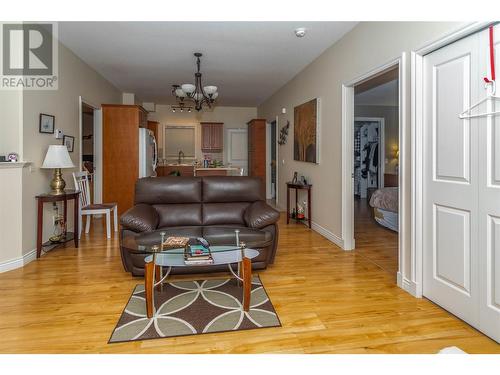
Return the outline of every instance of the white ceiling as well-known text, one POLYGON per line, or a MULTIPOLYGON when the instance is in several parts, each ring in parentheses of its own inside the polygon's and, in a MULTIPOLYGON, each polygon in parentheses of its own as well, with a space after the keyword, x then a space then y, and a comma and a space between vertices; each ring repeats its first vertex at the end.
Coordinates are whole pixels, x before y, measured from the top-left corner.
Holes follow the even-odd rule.
POLYGON ((385 83, 363 92, 355 95, 355 105, 365 105, 388 106, 398 106, 398 80, 397 79, 385 83))
POLYGON ((256 106, 265 100, 356 25, 356 22, 60 22, 59 27, 59 40, 122 91, 135 93, 138 98, 144 101, 165 104, 173 103, 174 99, 170 94, 172 84, 190 83, 194 81, 195 63, 193 53, 198 51, 203 53, 201 68, 205 85, 209 84, 218 86, 221 93, 217 104, 231 106, 256 106), (304 38, 297 38, 294 33, 296 27, 305 27, 309 30, 304 38))

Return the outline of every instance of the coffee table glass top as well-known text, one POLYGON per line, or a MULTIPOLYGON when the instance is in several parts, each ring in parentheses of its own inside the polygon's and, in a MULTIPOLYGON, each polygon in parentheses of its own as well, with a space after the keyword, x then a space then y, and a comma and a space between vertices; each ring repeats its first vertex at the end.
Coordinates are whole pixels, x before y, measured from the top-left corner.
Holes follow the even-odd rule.
MULTIPOLYGON (((122 242, 122 246, 131 252, 141 254, 150 254, 145 258, 145 262, 150 262, 154 260, 154 263, 161 266, 193 266, 193 264, 185 264, 184 258, 185 248, 166 249, 161 246, 161 237, 158 233, 158 236, 144 238, 131 236, 125 236, 122 242)), ((212 265, 217 265, 235 263, 241 262, 244 257, 252 259, 258 256, 259 252, 253 249, 238 247, 235 245, 212 245, 209 246, 213 261, 212 265)), ((200 244, 196 238, 190 238, 189 244, 200 244)))

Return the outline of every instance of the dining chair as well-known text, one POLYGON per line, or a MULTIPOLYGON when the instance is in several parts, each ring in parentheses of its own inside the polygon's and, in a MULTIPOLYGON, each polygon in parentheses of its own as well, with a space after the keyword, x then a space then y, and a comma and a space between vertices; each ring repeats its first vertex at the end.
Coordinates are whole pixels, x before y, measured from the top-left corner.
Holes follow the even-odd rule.
POLYGON ((106 229, 107 239, 111 238, 111 212, 114 212, 114 231, 118 232, 118 222, 117 203, 107 203, 93 204, 90 197, 89 178, 89 174, 86 170, 82 172, 74 172, 73 176, 75 184, 75 188, 81 192, 80 196, 79 229, 78 237, 81 238, 82 222, 82 217, 86 215, 86 224, 85 233, 89 233, 91 219, 92 215, 97 215, 106 214, 106 229))

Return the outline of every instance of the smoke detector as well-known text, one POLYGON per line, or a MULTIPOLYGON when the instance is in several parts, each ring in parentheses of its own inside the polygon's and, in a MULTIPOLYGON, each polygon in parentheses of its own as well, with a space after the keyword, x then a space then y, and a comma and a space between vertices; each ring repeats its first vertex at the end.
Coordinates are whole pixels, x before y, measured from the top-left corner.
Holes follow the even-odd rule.
POLYGON ((305 36, 306 32, 306 28, 303 27, 295 29, 295 35, 299 38, 301 38, 305 36))

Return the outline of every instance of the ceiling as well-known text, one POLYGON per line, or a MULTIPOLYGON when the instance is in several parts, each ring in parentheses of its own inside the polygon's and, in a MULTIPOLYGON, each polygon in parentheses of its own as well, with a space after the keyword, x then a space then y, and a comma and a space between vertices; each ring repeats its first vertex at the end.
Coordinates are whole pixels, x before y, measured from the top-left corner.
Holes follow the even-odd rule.
POLYGON ((355 95, 355 105, 394 106, 398 106, 398 79, 394 79, 390 81, 374 87, 368 90, 361 93, 355 95))
POLYGON ((355 26, 357 22, 60 22, 59 27, 59 40, 123 92, 135 93, 141 101, 172 105, 174 99, 171 95, 171 86, 175 84, 190 83, 194 81, 195 64, 194 51, 203 53, 201 64, 204 85, 215 85, 219 87, 218 105, 235 106, 257 106, 274 93, 329 47, 355 26), (307 27, 307 35, 298 39, 293 32, 298 27, 307 27))

